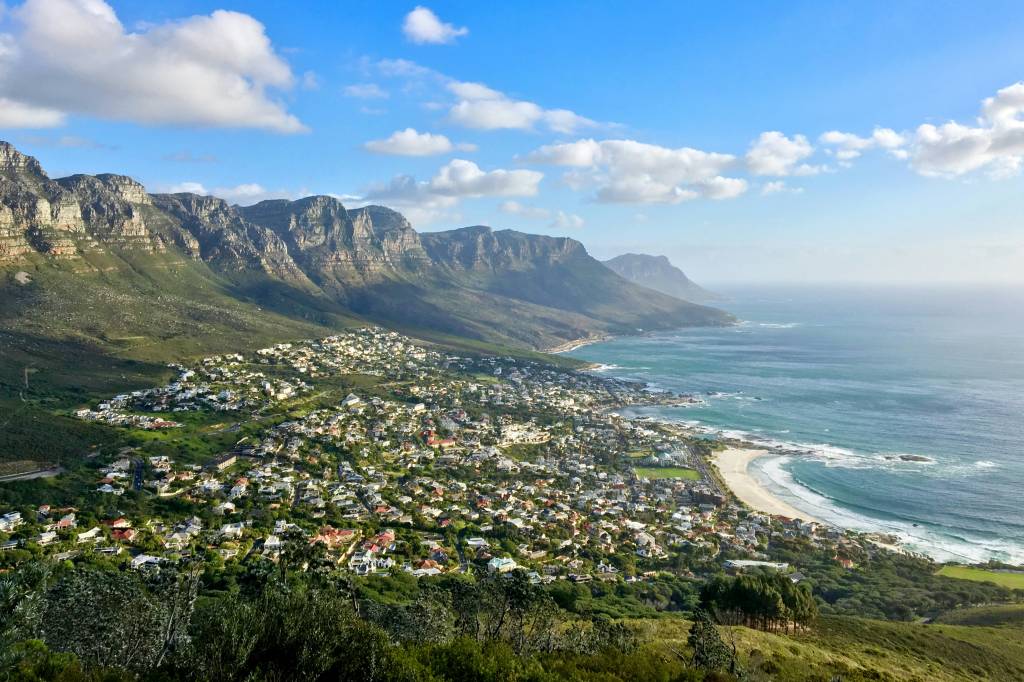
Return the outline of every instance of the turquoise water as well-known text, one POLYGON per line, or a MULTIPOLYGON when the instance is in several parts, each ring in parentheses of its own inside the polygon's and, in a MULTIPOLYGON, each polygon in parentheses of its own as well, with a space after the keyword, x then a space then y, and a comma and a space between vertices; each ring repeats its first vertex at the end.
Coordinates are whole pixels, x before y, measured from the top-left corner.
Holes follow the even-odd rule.
POLYGON ((574 350, 573 356, 598 363, 610 375, 647 381, 654 387, 703 395, 704 406, 651 409, 647 413, 782 447, 790 452, 755 460, 751 473, 781 498, 811 515, 847 527, 898 534, 908 546, 943 560, 999 560, 1024 563, 1024 289, 804 289, 760 288, 724 291, 731 299, 722 306, 744 321, 735 328, 689 330, 615 339, 574 350), (900 454, 927 457, 925 462, 901 460, 900 454))

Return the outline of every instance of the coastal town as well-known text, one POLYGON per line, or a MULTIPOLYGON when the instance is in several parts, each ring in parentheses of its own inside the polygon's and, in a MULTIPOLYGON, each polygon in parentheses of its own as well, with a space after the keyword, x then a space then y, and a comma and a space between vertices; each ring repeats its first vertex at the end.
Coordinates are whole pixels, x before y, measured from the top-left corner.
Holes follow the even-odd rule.
POLYGON ((534 582, 643 580, 664 570, 688 577, 703 572, 774 568, 800 580, 800 573, 766 552, 770 537, 798 537, 834 554, 836 563, 849 567, 857 537, 815 522, 755 512, 736 501, 710 463, 721 445, 685 427, 636 415, 630 408, 653 405, 686 405, 700 398, 651 391, 644 385, 521 358, 458 355, 370 326, 314 341, 279 344, 250 353, 212 356, 190 366, 172 365, 173 378, 164 386, 127 392, 74 411, 75 418, 121 432, 136 444, 87 456, 88 507, 62 507, 54 503, 0 511, 0 552, 25 551, 62 560, 89 554, 147 572, 188 557, 221 563, 277 560, 296 546, 314 547, 333 570, 360 575, 406 573, 419 577, 479 569, 502 574, 521 567, 534 582))

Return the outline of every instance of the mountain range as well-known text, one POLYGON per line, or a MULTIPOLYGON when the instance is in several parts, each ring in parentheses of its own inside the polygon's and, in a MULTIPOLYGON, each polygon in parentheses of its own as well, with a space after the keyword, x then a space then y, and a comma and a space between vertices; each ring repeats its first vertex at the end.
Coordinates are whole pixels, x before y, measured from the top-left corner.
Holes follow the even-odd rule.
POLYGON ((701 287, 688 278, 682 270, 672 264, 667 257, 631 253, 621 255, 603 262, 606 266, 622 277, 634 283, 676 298, 697 303, 712 303, 724 300, 722 296, 701 287))
POLYGON ((729 314, 646 289, 619 276, 590 256, 579 241, 476 226, 442 232, 418 233, 402 215, 381 205, 350 209, 331 196, 265 201, 243 208, 210 196, 185 193, 151 194, 131 177, 109 174, 49 178, 37 160, 0 141, 0 333, 25 345, 58 338, 109 346, 135 348, 170 342, 197 349, 219 334, 288 337, 367 320, 413 332, 459 337, 523 348, 547 349, 584 338, 695 325, 731 324, 729 314))

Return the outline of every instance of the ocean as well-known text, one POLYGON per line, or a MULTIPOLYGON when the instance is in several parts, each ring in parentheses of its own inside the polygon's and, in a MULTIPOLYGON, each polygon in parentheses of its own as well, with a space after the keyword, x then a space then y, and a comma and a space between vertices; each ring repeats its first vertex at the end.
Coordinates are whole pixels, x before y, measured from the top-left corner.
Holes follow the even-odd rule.
POLYGON ((778 497, 813 516, 844 527, 895 534, 909 548, 944 561, 978 562, 991 559, 1024 564, 1024 289, 970 288, 799 288, 761 287, 720 291, 730 299, 720 305, 743 321, 733 328, 701 328, 617 338, 575 349, 570 355, 599 364, 601 373, 648 382, 654 388, 701 395, 704 405, 676 408, 645 408, 637 412, 786 450, 754 461, 750 474, 778 497))

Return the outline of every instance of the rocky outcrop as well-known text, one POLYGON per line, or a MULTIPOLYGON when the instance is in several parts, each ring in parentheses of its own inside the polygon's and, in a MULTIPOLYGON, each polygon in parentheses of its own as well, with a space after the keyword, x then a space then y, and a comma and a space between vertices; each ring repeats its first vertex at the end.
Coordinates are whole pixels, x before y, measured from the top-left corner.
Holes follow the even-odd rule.
POLYGON ((284 240, 274 232, 244 219, 237 209, 219 198, 186 193, 151 195, 153 205, 172 218, 180 229, 175 234, 174 240, 189 256, 210 263, 220 269, 236 272, 255 270, 296 284, 309 285, 309 279, 292 258, 284 240))
POLYGON ((22 154, 7 143, 0 143, 0 261, 24 258, 34 253, 55 258, 76 258, 87 248, 110 247, 149 251, 162 250, 165 245, 164 239, 150 230, 145 219, 145 208, 152 204, 143 186, 130 178, 118 175, 76 175, 56 180, 49 179, 36 159, 22 154))
POLYGON ((604 262, 603 264, 622 277, 634 283, 683 300, 699 303, 713 302, 723 300, 720 296, 704 289, 688 278, 680 269, 676 267, 664 256, 654 256, 642 254, 624 254, 604 262))
POLYGON ((572 239, 527 234, 510 230, 495 231, 486 226, 474 226, 445 232, 425 233, 421 238, 429 256, 433 262, 455 269, 489 271, 530 269, 542 264, 548 265, 576 258, 590 258, 582 244, 572 239))
POLYGON ((348 211, 337 199, 327 196, 311 196, 297 201, 273 200, 238 208, 239 214, 252 223, 270 230, 284 241, 293 259, 312 281, 336 299, 351 301, 355 290, 417 272, 430 262, 421 244, 419 236, 403 216, 383 207, 370 207, 348 211))

